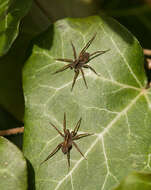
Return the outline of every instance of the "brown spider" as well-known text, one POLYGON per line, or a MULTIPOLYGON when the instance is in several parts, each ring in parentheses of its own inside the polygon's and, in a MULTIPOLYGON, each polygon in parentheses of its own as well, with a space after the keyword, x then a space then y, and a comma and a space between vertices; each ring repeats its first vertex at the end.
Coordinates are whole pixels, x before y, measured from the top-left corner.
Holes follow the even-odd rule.
POLYGON ((71 90, 72 91, 75 84, 77 78, 79 74, 79 71, 81 71, 82 75, 86 88, 88 88, 84 74, 84 72, 82 68, 88 68, 92 71, 97 75, 99 74, 89 65, 87 65, 88 62, 94 58, 100 55, 105 53, 105 52, 109 51, 109 49, 104 51, 97 51, 90 54, 91 53, 86 52, 86 51, 91 44, 94 39, 95 39, 96 35, 96 32, 94 35, 81 51, 78 57, 76 52, 75 47, 71 40, 71 44, 73 51, 74 56, 74 60, 70 59, 63 58, 65 59, 59 58, 55 60, 66 62, 68 62, 71 64, 68 64, 63 67, 55 72, 53 73, 55 74, 63 71, 69 68, 72 69, 74 69, 75 74, 74 77, 71 90))
POLYGON ((77 133, 79 129, 81 122, 82 118, 80 118, 80 119, 77 123, 73 131, 70 132, 67 128, 66 130, 66 115, 64 112, 64 120, 63 125, 64 135, 58 128, 57 130, 56 126, 51 123, 50 123, 64 139, 64 141, 62 143, 58 144, 58 145, 50 154, 42 163, 41 161, 41 164, 48 160, 49 159, 60 150, 61 147, 63 153, 66 154, 67 154, 68 165, 70 168, 70 150, 72 149, 72 145, 76 148, 79 153, 86 159, 82 152, 80 150, 76 143, 74 141, 87 136, 91 135, 93 135, 88 133, 80 134, 77 135, 77 133))

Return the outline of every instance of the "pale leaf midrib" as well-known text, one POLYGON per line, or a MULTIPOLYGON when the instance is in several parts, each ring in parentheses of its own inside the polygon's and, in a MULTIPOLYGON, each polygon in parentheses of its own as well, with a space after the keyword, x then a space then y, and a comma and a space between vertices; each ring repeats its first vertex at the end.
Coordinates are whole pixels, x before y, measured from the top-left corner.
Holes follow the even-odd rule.
MULTIPOLYGON (((126 113, 136 102, 140 97, 141 95, 142 97, 142 93, 139 93, 131 102, 127 107, 122 110, 124 111, 122 111, 118 114, 117 115, 106 127, 103 132, 101 132, 91 145, 89 149, 86 151, 85 156, 89 155, 88 154, 93 148, 97 143, 109 130, 119 119, 122 115, 126 113)), ((70 171, 58 184, 55 189, 56 190, 58 190, 60 186, 74 171, 79 165, 84 158, 82 156, 77 163, 75 165, 70 171)))

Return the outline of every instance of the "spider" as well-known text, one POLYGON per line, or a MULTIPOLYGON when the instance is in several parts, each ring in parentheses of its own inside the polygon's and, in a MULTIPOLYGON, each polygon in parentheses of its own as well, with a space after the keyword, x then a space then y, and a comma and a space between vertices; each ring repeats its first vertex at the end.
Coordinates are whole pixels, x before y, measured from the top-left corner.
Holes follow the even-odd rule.
POLYGON ((53 73, 54 74, 61 72, 69 68, 72 69, 74 69, 75 74, 73 80, 71 91, 72 91, 75 84, 77 78, 79 74, 79 72, 80 70, 86 87, 88 90, 88 87, 84 74, 83 68, 88 68, 97 75, 99 74, 89 65, 87 65, 88 62, 94 58, 109 51, 109 49, 104 51, 97 51, 90 54, 91 53, 86 52, 86 51, 91 44, 94 39, 95 39, 96 35, 96 32, 94 35, 88 42, 81 51, 78 57, 76 52, 75 47, 71 40, 71 45, 73 50, 74 60, 70 59, 62 58, 58 58, 55 60, 60 61, 66 62, 70 63, 66 65, 60 69, 53 73))
POLYGON ((49 159, 61 149, 62 149, 62 152, 67 155, 68 164, 68 168, 70 168, 70 150, 72 149, 72 145, 76 148, 79 153, 86 159, 86 158, 81 151, 77 145, 74 141, 87 136, 94 135, 92 134, 86 133, 82 134, 78 134, 77 136, 77 133, 79 129, 81 122, 82 118, 80 118, 80 119, 77 123, 73 131, 70 132, 67 128, 66 130, 66 114, 64 113, 63 129, 64 133, 64 135, 54 124, 50 123, 52 127, 54 127, 57 132, 64 138, 64 141, 57 145, 57 146, 43 162, 40 163, 42 164, 49 159))

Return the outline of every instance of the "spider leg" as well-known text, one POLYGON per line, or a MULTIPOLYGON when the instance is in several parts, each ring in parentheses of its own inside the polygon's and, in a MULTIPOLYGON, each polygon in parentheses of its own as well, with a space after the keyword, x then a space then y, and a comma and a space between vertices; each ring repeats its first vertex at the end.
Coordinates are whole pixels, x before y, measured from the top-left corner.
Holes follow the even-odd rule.
POLYGON ((55 60, 60 61, 66 62, 73 63, 73 60, 71 59, 61 58, 59 58, 55 60))
POLYGON ((80 154, 87 160, 86 158, 80 150, 76 143, 74 142, 72 142, 75 147, 80 154))
POLYGON ((79 74, 79 70, 75 70, 75 73, 72 85, 71 91, 72 91, 75 84, 77 78, 79 74))
POLYGON ((84 133, 86 134, 80 134, 74 137, 73 136, 73 140, 77 140, 81 138, 86 137, 94 134, 84 133))
POLYGON ((93 37, 92 37, 81 51, 80 54, 83 54, 86 50, 91 44, 94 39, 95 39, 96 35, 96 32, 93 37))
POLYGON ((63 138, 64 136, 58 128, 50 122, 50 123, 56 130, 63 138))
POLYGON ((88 68, 92 71, 97 75, 99 76, 99 74, 89 65, 85 65, 82 67, 87 68, 88 68))
POLYGON ((82 67, 80 70, 82 74, 83 79, 86 87, 88 90, 88 88, 84 74, 82 67))
POLYGON ((100 55, 105 53, 111 49, 107 49, 109 50, 99 51, 93 52, 93 53, 89 55, 92 56, 98 54, 100 55))
POLYGON ((70 151, 68 151, 67 154, 68 167, 69 169, 70 167, 70 151))
POLYGON ((64 134, 66 131, 66 113, 64 113, 64 122, 63 122, 64 134))
POLYGON ((71 45, 73 50, 74 56, 75 61, 77 58, 75 47, 72 42, 71 40, 71 45))
POLYGON ((67 64, 69 65, 66 65, 60 69, 54 72, 53 74, 55 74, 63 71, 71 67, 71 64, 67 64))
POLYGON ((81 122, 82 118, 80 118, 80 119, 77 123, 75 127, 73 132, 73 136, 75 136, 77 133, 79 129, 81 122))
POLYGON ((101 51, 97 51, 91 54, 90 55, 91 59, 90 57, 89 61, 95 58, 96 57, 97 57, 105 53, 111 49, 107 49, 109 50, 101 51), (93 57, 92 58, 92 56, 93 56, 93 57))
POLYGON ((50 154, 45 160, 40 163, 40 166, 42 164, 49 159, 55 154, 59 151, 62 146, 62 143, 60 143, 50 154))

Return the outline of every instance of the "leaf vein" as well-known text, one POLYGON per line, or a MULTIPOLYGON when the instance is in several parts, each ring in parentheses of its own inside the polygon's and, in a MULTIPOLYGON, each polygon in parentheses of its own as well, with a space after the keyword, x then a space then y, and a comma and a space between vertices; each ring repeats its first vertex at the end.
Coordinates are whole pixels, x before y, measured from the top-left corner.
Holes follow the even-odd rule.
MULTIPOLYGON (((100 139, 102 139, 102 138, 116 122, 117 120, 118 122, 118 119, 130 109, 136 102, 142 94, 143 93, 139 93, 131 102, 127 107, 123 109, 124 110, 120 112, 106 127, 103 132, 101 132, 91 145, 88 149, 84 155, 87 156, 88 154, 93 148, 100 139)), ((55 190, 59 189, 60 185, 70 176, 79 165, 84 159, 82 156, 70 171, 67 175, 62 178, 56 187, 55 190)))
POLYGON ((108 35, 108 33, 107 33, 102 25, 99 26, 103 29, 103 30, 106 35, 110 38, 117 51, 122 58, 123 58, 124 62, 127 66, 134 79, 135 79, 139 86, 142 87, 141 83, 140 82, 134 73, 129 64, 124 55, 123 55, 118 47, 112 37, 113 36, 108 35))

